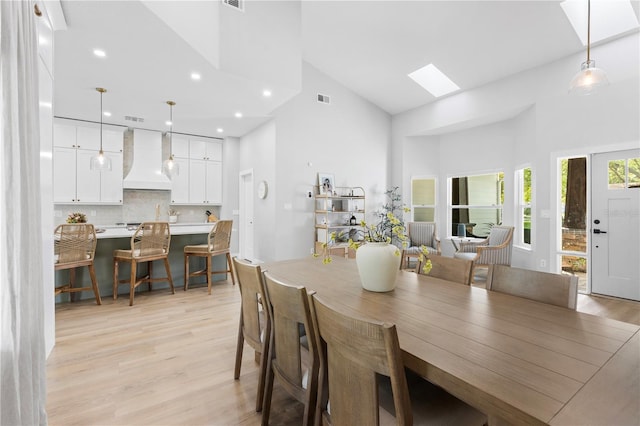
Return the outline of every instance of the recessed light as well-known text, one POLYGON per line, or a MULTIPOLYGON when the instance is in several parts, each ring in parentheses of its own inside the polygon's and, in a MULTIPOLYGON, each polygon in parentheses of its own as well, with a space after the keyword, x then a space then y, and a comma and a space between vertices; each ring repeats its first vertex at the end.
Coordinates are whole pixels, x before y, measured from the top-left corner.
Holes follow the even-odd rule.
POLYGON ((263 96, 266 97, 271 97, 272 93, 271 91, 266 89, 266 90, 263 91, 263 96))
POLYGON ((106 57, 106 52, 102 50, 98 49, 94 49, 93 52, 95 56, 100 57, 106 57))
POLYGON ((201 75, 198 73, 194 73, 196 72, 192 73, 191 74, 191 79, 197 81, 201 79, 201 75))
POLYGON ((243 114, 241 112, 237 112, 234 114, 236 118, 242 118, 243 114))
POLYGON ((107 117, 110 117, 112 114, 110 112, 106 111, 104 111, 103 115, 107 117))
POLYGON ((168 120, 164 123, 168 126, 171 126, 172 124, 172 122, 168 120))
POLYGON ((458 90, 461 89, 433 64, 430 64, 407 75, 435 97, 439 97, 458 90))
POLYGON ((218 133, 221 133, 225 130, 222 128, 218 128, 216 129, 218 133))

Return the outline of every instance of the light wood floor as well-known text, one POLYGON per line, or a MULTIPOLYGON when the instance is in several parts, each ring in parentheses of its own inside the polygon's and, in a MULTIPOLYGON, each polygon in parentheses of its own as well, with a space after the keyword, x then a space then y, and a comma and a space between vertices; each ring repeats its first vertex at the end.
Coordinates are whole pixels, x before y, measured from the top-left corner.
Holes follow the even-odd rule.
MULTIPOLYGON (((257 368, 252 351, 246 345, 240 381, 232 379, 240 304, 239 290, 229 282, 214 283, 213 295, 208 297, 206 287, 191 288, 186 292, 178 289, 173 296, 166 290, 144 291, 136 295, 134 307, 128 307, 128 297, 119 298, 115 303, 111 297, 104 297, 102 307, 90 301, 62 304, 56 308, 56 345, 47 363, 48 385, 47 413, 50 425, 259 425, 261 414, 254 412, 257 381, 257 368)), ((578 310, 640 325, 640 303, 579 295, 578 310)), ((275 384, 271 424, 286 425, 299 425, 302 414, 301 405, 284 394, 275 384)))

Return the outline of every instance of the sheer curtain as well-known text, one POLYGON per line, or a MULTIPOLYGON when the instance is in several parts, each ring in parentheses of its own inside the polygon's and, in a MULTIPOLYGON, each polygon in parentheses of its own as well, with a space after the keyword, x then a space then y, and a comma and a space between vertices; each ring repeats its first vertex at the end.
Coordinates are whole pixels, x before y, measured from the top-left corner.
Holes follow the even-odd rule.
POLYGON ((0 1, 0 162, 0 273, 0 360, 1 370, 0 393, 0 425, 43 425, 47 422, 45 410, 46 390, 45 346, 44 341, 41 246, 42 246, 39 170, 38 44, 33 1, 0 1))

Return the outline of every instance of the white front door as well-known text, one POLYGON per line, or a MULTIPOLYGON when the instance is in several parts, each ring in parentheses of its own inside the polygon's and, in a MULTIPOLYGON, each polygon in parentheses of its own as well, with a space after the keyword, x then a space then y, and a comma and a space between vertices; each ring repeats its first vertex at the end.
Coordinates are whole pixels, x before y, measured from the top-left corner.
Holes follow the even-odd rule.
POLYGON ((594 154, 592 160, 592 181, 591 248, 592 266, 591 270, 592 292, 607 295, 635 300, 640 300, 640 149, 594 154))
POLYGON ((254 192, 253 183, 253 170, 240 172, 240 192, 239 196, 240 204, 239 219, 240 223, 239 232, 239 250, 241 259, 254 260, 254 250, 253 203, 254 192))

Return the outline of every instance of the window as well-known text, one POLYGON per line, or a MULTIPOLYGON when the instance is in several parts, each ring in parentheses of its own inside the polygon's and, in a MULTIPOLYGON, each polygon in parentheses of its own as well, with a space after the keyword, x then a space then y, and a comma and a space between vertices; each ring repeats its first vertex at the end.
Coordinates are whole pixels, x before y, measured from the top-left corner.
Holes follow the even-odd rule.
POLYGON ((436 178, 412 178, 411 185, 411 197, 412 221, 435 222, 436 194, 436 178))
POLYGON ((496 173, 449 178, 449 185, 450 191, 449 198, 451 202, 449 209, 451 224, 450 235, 458 235, 459 224, 465 228, 467 236, 478 237, 487 237, 492 226, 502 223, 502 208, 504 201, 504 172, 496 173))
POLYGON ((612 160, 608 162, 609 176, 609 189, 640 188, 640 158, 630 158, 628 159, 612 160))
POLYGON ((529 166, 515 171, 517 172, 515 178, 517 195, 516 197, 517 203, 516 207, 517 217, 516 225, 517 233, 515 240, 516 244, 527 248, 531 248, 531 237, 532 225, 531 220, 532 188, 532 170, 529 166))

